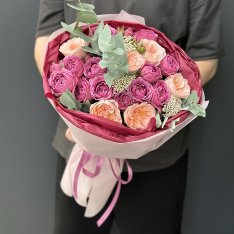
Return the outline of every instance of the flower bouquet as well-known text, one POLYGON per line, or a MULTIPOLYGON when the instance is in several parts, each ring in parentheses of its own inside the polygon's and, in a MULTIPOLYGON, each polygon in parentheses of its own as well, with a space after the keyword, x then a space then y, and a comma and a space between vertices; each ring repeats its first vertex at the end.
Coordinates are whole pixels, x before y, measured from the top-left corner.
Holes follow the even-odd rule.
POLYGON ((109 207, 98 222, 98 227, 102 224, 111 212, 118 198, 121 184, 125 184, 131 181, 133 175, 130 167, 126 159, 136 159, 159 147, 189 123, 197 116, 205 116, 205 110, 208 104, 204 99, 198 67, 186 54, 181 48, 169 40, 162 32, 144 25, 144 21, 142 17, 130 15, 123 11, 118 15, 103 15, 97 16, 93 10, 94 6, 83 3, 76 5, 69 5, 79 11, 77 17, 77 22, 70 26, 62 23, 63 28, 53 33, 49 39, 45 52, 43 72, 43 82, 45 95, 69 127, 76 143, 66 167, 61 184, 63 191, 69 196, 73 196, 79 204, 86 207, 85 216, 90 217, 95 215, 102 209, 109 197, 118 180, 118 184, 115 195, 109 207), (121 172, 125 159, 129 174, 128 182, 121 180, 121 172))

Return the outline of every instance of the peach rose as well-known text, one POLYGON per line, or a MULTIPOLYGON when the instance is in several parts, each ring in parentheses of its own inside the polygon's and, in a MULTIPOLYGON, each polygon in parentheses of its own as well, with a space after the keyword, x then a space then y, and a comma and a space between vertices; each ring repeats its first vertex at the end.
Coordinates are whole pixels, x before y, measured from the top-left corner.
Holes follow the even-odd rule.
POLYGON ((146 60, 147 61, 153 63, 157 66, 159 65, 162 59, 166 56, 166 52, 164 48, 159 45, 156 41, 151 40, 143 39, 143 43, 146 49, 146 51, 142 54, 146 60))
POLYGON ((127 55, 129 66, 129 72, 136 71, 138 70, 144 65, 145 61, 144 57, 141 54, 136 51, 127 51, 127 55))
POLYGON ((118 105, 116 101, 114 100, 102 100, 100 101, 95 103, 90 106, 90 114, 103 117, 114 121, 122 124, 122 119, 120 114, 120 110, 118 109, 118 105))
POLYGON ((187 98, 189 96, 190 92, 190 85, 189 87, 187 79, 184 79, 181 73, 177 73, 174 75, 170 75, 172 76, 167 77, 165 81, 168 89, 170 92, 170 94, 177 98, 187 98))
POLYGON ((88 46, 88 43, 86 42, 81 38, 73 38, 69 40, 61 45, 59 51, 65 56, 77 56, 83 59, 87 53, 87 52, 80 48, 83 46, 88 46))
POLYGON ((124 113, 124 120, 128 127, 134 129, 142 130, 146 129, 149 123, 151 118, 156 116, 156 112, 154 107, 146 102, 144 102, 140 104, 136 103, 126 109, 124 113))

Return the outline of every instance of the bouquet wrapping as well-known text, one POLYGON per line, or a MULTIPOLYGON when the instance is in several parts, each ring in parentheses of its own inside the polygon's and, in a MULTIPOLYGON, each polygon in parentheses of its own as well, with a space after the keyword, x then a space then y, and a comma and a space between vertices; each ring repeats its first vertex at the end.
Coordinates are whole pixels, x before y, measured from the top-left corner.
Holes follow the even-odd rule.
MULTIPOLYGON (((104 206, 113 190, 114 186, 118 183, 115 195, 108 209, 98 222, 99 227, 103 223, 110 213, 116 202, 120 192, 120 186, 129 182, 133 176, 131 169, 126 160, 127 159, 136 159, 159 147, 198 116, 196 116, 187 110, 182 110, 175 115, 167 119, 166 124, 164 128, 154 128, 158 120, 154 118, 150 119, 147 128, 143 129, 137 129, 129 128, 117 122, 102 117, 68 109, 58 101, 52 91, 49 81, 51 66, 54 62, 58 64, 62 56, 59 49, 63 43, 67 42, 70 38, 70 34, 63 29, 60 29, 52 34, 48 41, 45 51, 43 73, 43 83, 45 95, 48 98, 52 105, 68 126, 76 143, 73 149, 65 170, 61 183, 62 190, 69 196, 74 196, 79 205, 86 207, 85 216, 91 217, 97 214, 104 206), (129 175, 128 181, 121 181, 121 172, 125 160, 127 164, 129 175), (175 127, 173 132, 170 130, 174 120, 175 127)), ((195 63, 191 60, 181 48, 172 42, 161 32, 155 29, 145 26, 144 18, 138 16, 130 15, 123 11, 118 15, 99 15, 97 20, 104 20, 104 23, 114 28, 129 27, 135 31, 143 29, 155 32, 158 36, 157 41, 160 46, 164 48, 167 54, 175 57, 179 65, 178 71, 182 76, 186 78, 191 91, 196 91, 199 100, 197 101, 205 110, 209 104, 205 99, 201 84, 201 80, 198 68, 195 63)), ((88 27, 83 25, 83 31, 88 33, 88 27)), ((163 70, 163 63, 161 69, 164 74, 169 72, 163 70)), ((92 24, 91 29, 97 26, 99 24, 92 24)), ((149 76, 144 79, 149 79, 149 76)))

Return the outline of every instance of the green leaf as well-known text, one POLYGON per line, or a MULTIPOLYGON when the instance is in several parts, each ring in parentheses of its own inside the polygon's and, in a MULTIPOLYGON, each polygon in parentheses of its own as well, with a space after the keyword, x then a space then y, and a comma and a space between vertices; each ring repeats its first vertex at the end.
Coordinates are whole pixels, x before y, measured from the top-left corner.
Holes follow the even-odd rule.
POLYGON ((124 51, 124 50, 120 48, 115 48, 117 49, 112 50, 113 53, 119 55, 123 55, 124 51))
POLYGON ((103 55, 101 53, 97 51, 90 47, 86 46, 85 46, 80 47, 85 51, 89 52, 90 53, 96 54, 100 56, 103 55))
POLYGON ((176 122, 177 122, 181 119, 179 118, 176 119, 171 122, 171 132, 175 132, 174 131, 176 127, 176 122))
POLYGON ((123 74, 124 73, 120 71, 112 72, 108 71, 104 76, 106 84, 110 87, 111 87, 113 81, 117 78, 122 76, 123 74))
POLYGON ((156 118, 155 116, 156 120, 156 128, 159 128, 162 124, 162 123, 159 112, 157 110, 156 118))
MULTIPOLYGON (((83 29, 80 27, 75 29, 74 30, 74 31, 78 31, 82 33, 83 33, 83 29)), ((77 36, 75 36, 75 35, 71 33, 70 38, 71 39, 77 36)), ((77 23, 79 23, 78 21, 77 23)))
POLYGON ((191 94, 187 97, 188 98, 183 100, 183 104, 187 105, 191 104, 195 104, 199 101, 199 97, 197 95, 197 91, 195 90, 193 90, 191 94))
POLYGON ((75 103, 69 96, 65 91, 61 96, 60 99, 61 104, 68 108, 69 109, 74 109, 76 108, 76 104, 75 103))
POLYGON ((91 112, 90 111, 90 103, 88 99, 86 102, 82 104, 82 106, 81 111, 87 113, 91 112))
MULTIPOLYGON (((82 11, 90 11, 90 9, 86 9, 82 7, 77 6, 70 4, 66 4, 69 6, 74 9, 82 11)), ((83 4, 82 3, 82 5, 83 5, 83 4)), ((92 9, 91 8, 91 10, 92 10, 92 9)))
POLYGON ((124 75, 132 76, 137 74, 136 73, 139 71, 133 71, 132 72, 128 72, 124 75))
POLYGON ((165 118, 162 124, 161 128, 163 129, 168 119, 168 117, 165 117, 165 118))
POLYGON ((206 112, 204 108, 199 104, 191 104, 189 107, 189 111, 195 115, 199 116, 206 117, 206 112))
POLYGON ((111 40, 111 32, 109 26, 106 24, 104 28, 99 35, 98 41, 99 45, 100 43, 104 45, 108 44, 111 40))
POLYGON ((70 97, 70 100, 71 98, 74 102, 76 106, 75 110, 76 108, 76 110, 80 110, 82 106, 80 102, 77 100, 76 99, 74 95, 68 90, 66 89, 65 93, 70 97))
POLYGON ((93 24, 98 23, 98 19, 97 16, 93 10, 89 10, 91 11, 83 12, 79 12, 77 15, 77 21, 79 21, 83 23, 88 23, 93 24))
POLYGON ((84 8, 88 10, 92 10, 96 8, 93 6, 93 5, 85 3, 81 3, 81 5, 80 4, 79 2, 77 5, 77 6, 82 6, 84 8))
POLYGON ((77 37, 81 37, 82 38, 87 42, 91 43, 93 40, 92 38, 86 35, 78 30, 75 30, 70 26, 62 22, 61 23, 61 24, 64 29, 77 37))
POLYGON ((99 36, 99 35, 103 29, 104 25, 103 19, 99 24, 96 30, 95 31, 94 36, 94 40, 97 41, 99 36))

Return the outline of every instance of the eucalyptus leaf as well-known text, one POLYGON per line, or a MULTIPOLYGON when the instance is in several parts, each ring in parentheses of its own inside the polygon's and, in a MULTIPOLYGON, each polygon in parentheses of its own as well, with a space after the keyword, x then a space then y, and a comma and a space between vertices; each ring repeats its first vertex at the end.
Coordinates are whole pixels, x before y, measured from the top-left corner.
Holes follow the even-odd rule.
POLYGON ((171 132, 175 132, 174 131, 176 127, 176 122, 177 122, 181 119, 179 118, 176 119, 171 122, 171 132))
POLYGON ((79 12, 77 15, 77 21, 79 21, 83 23, 89 23, 91 24, 98 23, 98 19, 97 16, 93 10, 89 10, 91 11, 83 12, 79 12))
POLYGON ((77 37, 81 37, 82 38, 87 42, 91 43, 93 40, 92 38, 86 35, 78 30, 75 30, 70 26, 62 22, 61 23, 61 24, 64 29, 77 37))
POLYGON ((193 90, 191 94, 187 97, 188 98, 183 100, 183 104, 187 105, 191 104, 195 104, 199 101, 199 97, 197 95, 197 91, 195 90, 193 90))
POLYGON ((107 67, 110 67, 116 64, 118 61, 114 60, 103 60, 103 59, 99 62, 99 66, 103 69, 107 67))
POLYGON ((95 9, 94 5, 89 4, 85 3, 81 3, 81 5, 80 4, 79 2, 77 5, 77 6, 81 6, 84 8, 88 10, 92 10, 95 9))
POLYGON ((87 113, 91 112, 90 111, 90 103, 88 99, 86 102, 82 104, 82 106, 81 111, 87 113))
POLYGON ((162 124, 161 128, 163 129, 164 128, 166 123, 168 119, 168 117, 165 117, 165 118, 162 124))
POLYGON ((119 55, 123 55, 124 51, 124 50, 120 48, 115 48, 117 49, 112 50, 113 53, 119 55))
POLYGON ((100 44, 106 45, 107 44, 111 41, 111 32, 109 27, 107 23, 104 28, 100 33, 99 35, 98 42, 100 44))
POLYGON ((137 74, 136 73, 139 71, 133 71, 132 72, 128 72, 124 75, 132 76, 137 74))
POLYGON ((159 112, 157 110, 156 118, 155 116, 156 120, 156 128, 159 128, 162 124, 162 123, 159 112))
POLYGON ((76 99, 74 95, 68 90, 66 89, 65 93, 73 100, 76 106, 76 110, 80 110, 82 106, 80 102, 77 100, 76 99))
POLYGON ((204 108, 199 104, 191 104, 189 107, 189 111, 195 115, 199 116, 206 117, 206 112, 204 108))
POLYGON ((99 36, 99 35, 103 29, 104 25, 103 19, 99 24, 95 31, 94 36, 94 40, 97 41, 99 36))
MULTIPOLYGON (((74 31, 78 31, 82 33, 83 33, 83 29, 80 27, 75 29, 74 30, 74 31)), ((71 39, 77 36, 75 36, 75 35, 71 33, 70 38, 71 39)))
POLYGON ((90 47, 86 46, 85 46, 80 47, 85 51, 89 52, 90 53, 96 54, 100 56, 103 55, 101 53, 97 51, 90 47))
POLYGON ((69 109, 75 109, 76 107, 76 105, 74 101, 72 100, 68 94, 64 92, 61 96, 60 99, 61 104, 68 108, 69 109))
MULTIPOLYGON (((83 7, 73 5, 71 4, 66 4, 69 6, 74 9, 82 11, 92 11, 92 9, 87 9, 83 7)), ((83 4, 81 5, 83 6, 83 4)))
POLYGON ((111 87, 113 81, 117 78, 122 76, 123 74, 124 73, 120 71, 112 72, 108 71, 104 76, 106 84, 110 87, 111 87))

